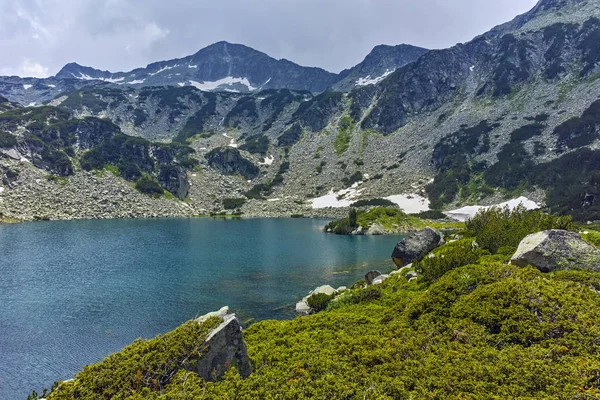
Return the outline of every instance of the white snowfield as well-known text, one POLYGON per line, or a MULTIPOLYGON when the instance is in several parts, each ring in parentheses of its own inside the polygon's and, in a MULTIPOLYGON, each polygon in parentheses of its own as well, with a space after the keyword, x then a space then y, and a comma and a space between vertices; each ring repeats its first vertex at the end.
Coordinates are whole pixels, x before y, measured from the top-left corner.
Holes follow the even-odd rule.
POLYGON ((95 78, 88 75, 80 72, 80 76, 76 76, 75 74, 70 74, 75 78, 81 80, 97 80, 106 82, 111 83, 117 83, 122 81, 126 78, 122 77, 118 78, 95 78))
POLYGON ((25 90, 31 89, 30 88, 34 85, 27 84, 23 84, 24 91, 25 90))
POLYGON ((264 159, 264 162, 259 162, 258 164, 260 165, 269 166, 273 164, 274 160, 275 159, 273 155, 269 156, 264 159))
POLYGON ((141 84, 145 82, 145 79, 140 79, 142 80, 133 80, 127 83, 130 84, 141 84))
POLYGON ((364 189, 358 189, 358 186, 363 182, 356 182, 352 187, 335 192, 332 188, 327 195, 312 199, 312 209, 333 208, 337 208, 348 207, 357 200, 357 198, 364 189))
POLYGON ((430 210, 429 204, 430 206, 429 200, 423 197, 416 194, 404 194, 400 195, 395 195, 384 198, 397 204, 405 213, 410 214, 417 214, 421 212, 430 210))
POLYGON ((522 205, 528 210, 535 210, 541 208, 538 204, 532 201, 527 198, 522 196, 516 199, 513 199, 506 202, 495 205, 489 206, 468 206, 455 210, 444 212, 444 214, 452 218, 461 222, 473 217, 481 210, 484 210, 496 207, 497 208, 503 208, 507 207, 512 211, 520 205, 522 205))
POLYGON ((357 87, 358 86, 364 86, 373 85, 378 83, 382 81, 388 76, 394 72, 396 70, 386 70, 386 72, 382 75, 378 77, 372 78, 369 74, 368 76, 359 78, 356 82, 357 87))
POLYGON ((230 86, 234 84, 241 84, 247 87, 249 91, 253 91, 257 89, 251 85, 248 79, 244 78, 232 77, 231 76, 212 82, 203 82, 189 81, 191 85, 195 87, 200 90, 207 91, 213 91, 217 89, 222 86, 230 86))

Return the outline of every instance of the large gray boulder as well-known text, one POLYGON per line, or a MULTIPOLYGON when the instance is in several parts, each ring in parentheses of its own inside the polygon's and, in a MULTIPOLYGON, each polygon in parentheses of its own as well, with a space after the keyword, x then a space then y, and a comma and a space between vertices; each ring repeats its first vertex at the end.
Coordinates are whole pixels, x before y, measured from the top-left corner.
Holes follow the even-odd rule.
POLYGON ((380 271, 374 270, 370 271, 364 277, 367 284, 372 284, 374 279, 382 275, 380 271))
POLYGON ((220 378, 227 370, 230 366, 236 368, 241 376, 245 378, 251 374, 253 369, 247 351, 247 347, 243 337, 242 328, 234 313, 230 315, 228 308, 224 307, 220 311, 200 317, 197 321, 201 323, 214 316, 222 318, 223 322, 208 335, 205 341, 198 351, 202 356, 196 365, 190 367, 201 377, 207 381, 214 381, 220 378))
POLYGON ((420 260, 428 253, 444 244, 443 236, 440 232, 429 227, 426 228, 426 229, 416 232, 410 234, 397 244, 392 254, 392 258, 397 267, 401 268, 406 265, 420 260))
POLYGON ((533 234, 528 236, 521 241, 517 251, 513 256, 511 260, 511 264, 523 267, 531 265, 543 272, 549 272, 557 270, 572 269, 584 269, 600 271, 600 250, 584 241, 579 234, 572 232, 561 230, 551 230, 533 234))

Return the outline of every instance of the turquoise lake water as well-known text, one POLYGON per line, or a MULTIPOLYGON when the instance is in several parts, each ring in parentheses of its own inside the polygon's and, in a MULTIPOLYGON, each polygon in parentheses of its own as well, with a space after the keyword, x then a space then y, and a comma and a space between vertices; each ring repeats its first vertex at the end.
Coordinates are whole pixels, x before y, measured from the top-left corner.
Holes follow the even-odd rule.
POLYGON ((188 320, 228 305, 246 325, 252 320, 293 318, 293 304, 316 286, 329 284, 335 287, 352 284, 373 268, 386 272, 394 269, 390 256, 399 237, 355 237, 330 235, 320 231, 326 220, 287 219, 215 220, 211 219, 169 219, 165 220, 123 220, 43 222, 0 226, 0 400, 25 399, 32 390, 40 391, 60 379, 68 379, 85 365, 93 363, 120 349, 138 337, 149 338, 168 331, 188 320))

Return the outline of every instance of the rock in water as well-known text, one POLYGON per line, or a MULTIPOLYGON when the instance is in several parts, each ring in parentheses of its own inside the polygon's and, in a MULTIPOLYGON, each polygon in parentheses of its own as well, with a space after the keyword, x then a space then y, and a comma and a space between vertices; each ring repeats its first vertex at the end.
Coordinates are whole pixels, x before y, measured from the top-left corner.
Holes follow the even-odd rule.
POLYGON ((521 241, 517 251, 513 256, 511 260, 511 264, 523 267, 530 265, 534 266, 543 272, 549 272, 557 270, 572 269, 584 269, 600 271, 600 250, 584 241, 579 234, 572 232, 561 230, 550 230, 533 234, 528 236, 521 241))
POLYGON ((251 374, 253 369, 248 356, 246 344, 244 340, 241 326, 235 315, 228 313, 228 308, 224 307, 219 312, 211 313, 199 318, 197 322, 201 322, 213 316, 218 316, 223 318, 223 322, 209 334, 203 345, 199 348, 199 354, 203 354, 201 358, 196 365, 191 367, 196 371, 199 376, 208 381, 214 381, 220 378, 227 370, 231 366, 236 368, 241 376, 245 378, 251 374))
POLYGON ((429 227, 425 229, 411 234, 406 237, 397 244, 392 254, 392 258, 397 267, 400 268, 415 261, 419 261, 421 259, 428 253, 444 244, 443 234, 429 227))

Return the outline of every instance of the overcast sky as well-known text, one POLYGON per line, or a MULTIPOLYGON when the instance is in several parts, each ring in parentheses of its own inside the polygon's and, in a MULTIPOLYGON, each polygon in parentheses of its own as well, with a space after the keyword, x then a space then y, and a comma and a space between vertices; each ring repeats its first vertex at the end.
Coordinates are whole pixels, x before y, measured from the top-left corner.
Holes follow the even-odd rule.
POLYGON ((532 8, 537 0, 168 0, 0 0, 0 75, 38 76, 43 77, 53 75, 65 64, 72 61, 110 71, 126 71, 156 61, 187 56, 212 43, 223 40, 247 45, 277 58, 286 58, 302 65, 319 66, 335 73, 359 63, 375 45, 407 43, 429 48, 444 48, 470 39, 532 8))

